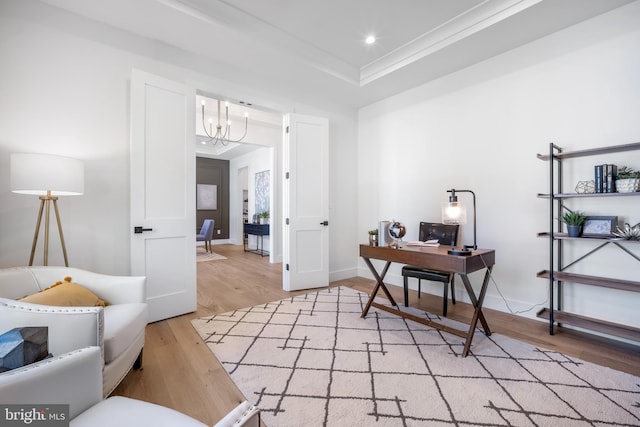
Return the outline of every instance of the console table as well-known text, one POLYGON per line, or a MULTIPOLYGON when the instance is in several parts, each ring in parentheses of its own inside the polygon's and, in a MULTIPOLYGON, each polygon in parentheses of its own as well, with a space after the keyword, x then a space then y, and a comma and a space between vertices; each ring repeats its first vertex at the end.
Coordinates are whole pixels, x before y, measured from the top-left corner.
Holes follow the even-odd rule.
POLYGON ((365 317, 371 306, 456 335, 466 339, 462 354, 463 358, 467 356, 470 348, 477 322, 480 321, 485 335, 491 335, 490 329, 482 312, 482 306, 492 269, 495 263, 495 251, 487 249, 476 249, 469 256, 451 255, 447 253, 449 246, 429 247, 415 247, 411 246, 399 248, 383 247, 360 245, 360 255, 376 279, 376 285, 360 317, 365 317), (474 308, 473 314, 468 331, 464 331, 401 311, 383 281, 386 274, 392 262, 411 265, 423 268, 455 273, 460 276, 474 308), (468 274, 482 269, 486 269, 482 285, 477 295, 471 285, 468 274), (394 308, 374 302, 376 295, 381 288, 394 308), (378 273, 372 264, 370 259, 376 259, 386 261, 381 273, 378 273))
POLYGON ((266 256, 269 255, 269 252, 264 250, 263 245, 263 237, 269 235, 269 224, 265 224, 243 223, 243 232, 248 235, 253 235, 257 236, 256 243, 256 249, 248 249, 248 244, 247 240, 244 240, 244 251, 258 254, 262 256, 266 256))

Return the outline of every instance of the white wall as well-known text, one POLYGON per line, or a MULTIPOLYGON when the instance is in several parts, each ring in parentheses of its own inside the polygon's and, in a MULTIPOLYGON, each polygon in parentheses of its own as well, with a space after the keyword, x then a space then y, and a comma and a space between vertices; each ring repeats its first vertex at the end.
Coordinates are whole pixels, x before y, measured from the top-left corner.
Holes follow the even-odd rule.
MULTIPOLYGON (((71 156, 84 160, 86 168, 85 195, 61 200, 59 206, 71 265, 111 274, 129 273, 129 83, 131 70, 135 68, 188 84, 204 92, 225 94, 236 99, 251 99, 254 103, 277 111, 309 114, 330 118, 332 203, 345 203, 344 207, 334 208, 330 270, 355 274, 356 258, 356 201, 352 199, 357 184, 352 172, 356 151, 356 113, 338 106, 317 105, 299 100, 296 93, 274 93, 267 84, 257 85, 242 80, 231 82, 218 79, 214 76, 216 65, 152 41, 142 39, 31 0, 0 2, 0 165, 0 267, 25 265, 28 261, 38 207, 37 198, 9 193, 9 154, 16 152, 40 152, 71 156), (195 68, 212 70, 212 74, 197 72, 195 68)), ((57 237, 52 234, 49 264, 61 265, 63 261, 57 237)), ((39 248, 36 264, 42 264, 42 254, 39 248)))
MULTIPOLYGON (((537 232, 544 231, 548 221, 548 202, 535 196, 548 191, 548 163, 538 160, 535 154, 548 152, 548 143, 553 142, 568 150, 640 141, 640 5, 635 3, 417 88, 361 109, 359 113, 358 157, 359 165, 358 239, 362 243, 367 243, 367 230, 375 227, 379 220, 400 220, 408 227, 407 240, 416 240, 419 221, 440 221, 440 205, 447 200, 446 190, 453 188, 471 189, 477 194, 478 236, 479 247, 496 249, 496 264, 485 305, 503 311, 509 310, 498 293, 497 285, 513 310, 522 310, 546 301, 548 291, 545 280, 536 278, 536 272, 548 268, 547 241, 536 237, 537 232)), ((581 286, 568 287, 566 309, 640 326, 640 318, 637 314, 640 294, 581 286)), ((623 252, 612 247, 591 258, 576 270, 605 275, 609 273, 638 280, 640 264, 623 252)), ((622 222, 640 222, 640 198, 619 197, 587 201, 574 205, 592 215, 619 215, 622 222)), ((567 191, 573 191, 576 181, 592 179, 594 164, 613 163, 640 168, 640 151, 621 155, 584 159, 567 164, 567 191)), ((402 285, 399 267, 395 266, 387 276, 392 283, 402 285)), ((463 244, 472 242, 472 224, 462 226, 463 244)), ((591 243, 576 246, 572 254, 584 253, 595 246, 591 243)), ((371 278, 365 265, 360 261, 359 274, 371 278)), ((430 291, 442 295, 442 287, 434 285, 430 291)), ((457 286, 457 298, 463 298, 463 286, 457 286)), ((461 193, 460 199, 470 203, 470 195, 461 193)), ((626 245, 637 254, 640 245, 626 245)), ((539 307, 522 315, 533 317, 539 307)), ((474 279, 477 283, 481 277, 476 273, 474 279)))

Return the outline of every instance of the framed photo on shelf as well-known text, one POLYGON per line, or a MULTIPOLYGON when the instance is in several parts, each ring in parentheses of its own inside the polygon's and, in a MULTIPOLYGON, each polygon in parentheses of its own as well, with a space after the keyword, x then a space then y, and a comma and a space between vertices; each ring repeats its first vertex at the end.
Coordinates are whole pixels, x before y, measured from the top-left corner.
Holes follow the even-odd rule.
POLYGON ((604 238, 613 236, 613 231, 615 231, 618 224, 618 216, 587 216, 583 225, 582 236, 585 237, 599 237, 604 238))

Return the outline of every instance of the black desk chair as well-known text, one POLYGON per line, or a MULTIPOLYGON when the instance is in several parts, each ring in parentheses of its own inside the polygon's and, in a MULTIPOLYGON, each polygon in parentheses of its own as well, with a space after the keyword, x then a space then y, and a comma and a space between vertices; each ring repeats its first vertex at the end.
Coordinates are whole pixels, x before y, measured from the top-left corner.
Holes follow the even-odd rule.
MULTIPOLYGON (((421 280, 425 280, 441 282, 444 284, 443 307, 443 316, 447 316, 448 298, 448 287, 451 286, 451 295, 453 304, 455 304, 454 279, 456 274, 446 272, 424 269, 419 267, 409 266, 402 267, 402 273, 404 285, 404 305, 408 308, 408 278, 412 277, 418 279, 418 296, 420 299, 421 284, 421 280)), ((457 242, 459 225, 448 225, 437 223, 420 222, 419 237, 419 241, 436 240, 442 245, 456 246, 457 242)))

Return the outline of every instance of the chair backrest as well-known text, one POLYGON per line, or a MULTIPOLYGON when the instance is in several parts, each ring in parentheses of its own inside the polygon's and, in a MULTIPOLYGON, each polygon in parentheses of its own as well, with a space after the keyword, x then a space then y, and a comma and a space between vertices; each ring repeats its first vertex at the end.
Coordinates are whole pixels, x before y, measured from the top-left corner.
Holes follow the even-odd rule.
MULTIPOLYGON (((72 419, 94 405, 102 401, 103 365, 100 347, 93 346, 58 354, 38 362, 0 374, 0 392, 3 404, 29 404, 40 405, 44 402, 63 402, 69 405, 69 415, 72 419)), ((9 422, 9 424, 23 424, 9 422)))
POLYGON ((424 222, 420 222, 419 235, 419 240, 424 241, 437 239, 440 244, 450 246, 456 246, 458 237, 459 224, 447 224, 424 222))
POLYGON ((212 240, 213 236, 215 220, 211 219, 205 219, 202 227, 199 234, 203 236, 208 240, 212 240))
MULTIPOLYGON (((13 267, 9 268, 4 268, 0 269, 0 298, 5 298, 14 300, 41 291, 47 287, 52 285, 55 281, 49 283, 43 286, 41 286, 36 278, 29 268, 21 267, 13 267)), ((61 280, 65 275, 61 275, 62 278, 56 280, 61 280)), ((0 334, 6 331, 0 330, 0 334)))

